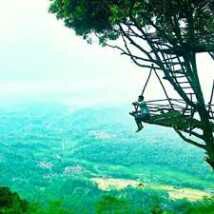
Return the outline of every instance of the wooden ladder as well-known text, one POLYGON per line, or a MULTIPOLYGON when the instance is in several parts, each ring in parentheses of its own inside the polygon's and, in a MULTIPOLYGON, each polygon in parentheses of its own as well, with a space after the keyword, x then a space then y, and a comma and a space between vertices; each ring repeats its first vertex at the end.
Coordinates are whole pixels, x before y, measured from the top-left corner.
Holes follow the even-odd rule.
POLYGON ((184 91, 187 96, 192 102, 196 102, 197 100, 196 94, 193 88, 192 89, 192 84, 190 79, 187 77, 189 76, 186 72, 185 68, 183 65, 184 63, 179 57, 166 54, 165 53, 165 58, 166 58, 165 62, 165 66, 170 69, 169 70, 170 76, 172 77, 174 81, 177 85, 179 87, 184 91))

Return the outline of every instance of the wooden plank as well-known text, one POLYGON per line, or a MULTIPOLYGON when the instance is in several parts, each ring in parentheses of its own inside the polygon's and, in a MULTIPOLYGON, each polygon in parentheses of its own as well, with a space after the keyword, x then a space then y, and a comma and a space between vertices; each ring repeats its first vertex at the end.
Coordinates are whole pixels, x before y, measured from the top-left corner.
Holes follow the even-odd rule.
POLYGON ((155 100, 151 100, 145 101, 147 103, 160 102, 164 101, 168 101, 168 99, 159 99, 155 100))
POLYGON ((190 82, 188 81, 177 81, 177 83, 182 84, 188 84, 186 83, 190 84, 190 82))
MULTIPOLYGON (((191 127, 201 129, 203 126, 202 122, 199 121, 195 119, 189 117, 189 115, 185 116, 179 112, 173 111, 175 112, 170 112, 152 116, 151 118, 146 120, 142 121, 143 122, 156 125, 167 127, 171 127, 171 128, 175 127, 179 129, 180 130, 185 130, 185 131, 189 129, 189 124, 191 124, 191 127)), ((214 124, 212 124, 213 130, 214 132, 214 124)))
POLYGON ((171 76, 171 78, 176 78, 174 77, 179 78, 187 78, 187 76, 183 75, 179 75, 181 76, 177 75, 175 76, 171 76))
POLYGON ((166 61, 173 60, 178 58, 176 55, 175 57, 167 58, 161 61, 166 61))
POLYGON ((192 87, 190 86, 181 86, 182 89, 192 89, 192 87))
POLYGON ((178 70, 173 70, 172 73, 175 74, 186 74, 180 69, 178 70))

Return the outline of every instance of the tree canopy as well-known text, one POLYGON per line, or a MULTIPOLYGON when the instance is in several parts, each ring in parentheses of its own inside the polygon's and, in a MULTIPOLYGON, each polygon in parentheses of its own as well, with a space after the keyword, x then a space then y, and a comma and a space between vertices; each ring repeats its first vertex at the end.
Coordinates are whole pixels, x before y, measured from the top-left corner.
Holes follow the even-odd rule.
POLYGON ((105 44, 106 40, 116 40, 122 33, 120 26, 125 26, 133 30, 144 30, 145 33, 153 31, 161 38, 170 44, 175 45, 179 49, 187 46, 196 52, 211 51, 214 49, 214 43, 213 39, 214 27, 214 21, 213 17, 214 13, 214 0, 169 0, 116 0, 52 0, 50 11, 56 14, 57 18, 62 19, 67 27, 72 28, 76 31, 76 33, 86 39, 94 32, 99 38, 101 44, 105 44), (203 38, 210 40, 205 42, 203 38), (187 41, 191 41, 190 45, 187 41))

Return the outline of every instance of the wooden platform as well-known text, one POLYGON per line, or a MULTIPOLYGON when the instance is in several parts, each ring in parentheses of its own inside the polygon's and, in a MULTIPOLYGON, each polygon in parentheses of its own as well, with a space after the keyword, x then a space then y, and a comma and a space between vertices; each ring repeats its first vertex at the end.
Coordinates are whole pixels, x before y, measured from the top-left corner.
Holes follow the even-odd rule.
MULTIPOLYGON (((179 112, 175 111, 170 111, 172 112, 163 113, 159 115, 155 115, 150 117, 151 118, 143 121, 142 122, 150 124, 159 125, 161 126, 175 128, 179 130, 187 130, 191 128, 192 129, 199 128, 200 130, 203 126, 203 123, 197 120, 184 115, 179 112)), ((213 132, 214 130, 214 123, 213 125, 213 132)))

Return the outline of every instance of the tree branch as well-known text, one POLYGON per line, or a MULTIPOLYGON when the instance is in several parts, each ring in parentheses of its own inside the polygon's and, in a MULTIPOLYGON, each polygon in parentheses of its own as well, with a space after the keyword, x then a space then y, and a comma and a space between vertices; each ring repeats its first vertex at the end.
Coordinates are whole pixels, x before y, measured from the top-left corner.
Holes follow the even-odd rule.
MULTIPOLYGON (((149 52, 144 49, 138 44, 128 35, 126 33, 121 25, 119 25, 122 35, 126 37, 128 39, 131 44, 132 45, 138 49, 138 50, 142 52, 152 61, 154 61, 154 60, 149 53, 149 52)), ((126 45, 128 48, 127 42, 126 45)))
POLYGON ((209 52, 209 54, 214 61, 214 50, 213 52, 209 52))
POLYGON ((202 144, 200 144, 188 138, 182 134, 182 132, 177 129, 174 128, 174 129, 179 136, 186 142, 190 144, 198 147, 204 149, 206 148, 206 146, 202 144))

